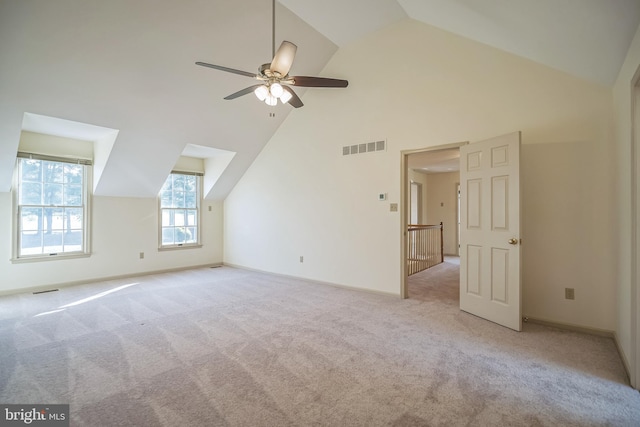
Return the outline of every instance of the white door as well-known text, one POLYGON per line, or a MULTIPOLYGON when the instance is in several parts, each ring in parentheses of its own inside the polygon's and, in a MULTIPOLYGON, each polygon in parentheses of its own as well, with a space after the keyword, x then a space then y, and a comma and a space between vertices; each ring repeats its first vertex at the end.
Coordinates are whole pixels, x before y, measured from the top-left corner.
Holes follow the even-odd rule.
POLYGON ((461 210, 460 245, 460 309, 483 318, 518 331, 522 329, 521 298, 520 199, 520 131, 488 140, 461 146, 460 151, 461 210))

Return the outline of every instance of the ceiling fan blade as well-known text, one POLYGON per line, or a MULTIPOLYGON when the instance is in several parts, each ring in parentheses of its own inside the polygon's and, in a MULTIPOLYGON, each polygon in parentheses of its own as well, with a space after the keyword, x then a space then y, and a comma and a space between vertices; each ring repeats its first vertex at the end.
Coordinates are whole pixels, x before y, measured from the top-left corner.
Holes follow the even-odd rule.
POLYGON ((303 106, 304 105, 301 100, 294 91, 290 87, 286 86, 283 85, 283 89, 291 95, 291 97, 288 102, 291 105, 295 108, 299 108, 303 106))
POLYGON ((344 88, 348 86, 348 81, 346 80, 327 78, 318 77, 298 76, 292 76, 293 83, 292 84, 296 86, 307 87, 319 87, 340 88, 344 88))
POLYGON ((252 73, 244 71, 226 67, 221 66, 202 62, 197 62, 194 64, 201 66, 216 69, 218 70, 236 74, 245 76, 248 77, 255 78, 258 76, 254 73, 252 73))
POLYGON ((297 49, 296 45, 292 43, 287 41, 283 41, 275 54, 270 66, 270 71, 279 73, 282 78, 287 75, 293 63, 297 49))
POLYGON ((227 96, 223 99, 227 100, 231 100, 247 94, 251 93, 257 88, 264 85, 260 84, 257 84, 246 88, 227 96))

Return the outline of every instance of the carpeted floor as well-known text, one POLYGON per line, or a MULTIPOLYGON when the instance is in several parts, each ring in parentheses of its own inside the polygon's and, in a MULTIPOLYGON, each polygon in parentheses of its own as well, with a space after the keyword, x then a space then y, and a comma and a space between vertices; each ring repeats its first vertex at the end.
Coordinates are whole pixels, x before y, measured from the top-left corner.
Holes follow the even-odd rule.
POLYGON ((416 426, 447 425, 494 426, 542 426, 640 425, 640 394, 625 384, 624 370, 612 340, 528 324, 520 334, 457 310, 457 289, 450 289, 457 266, 447 262, 410 278, 410 300, 349 290, 232 268, 201 269, 70 287, 40 295, 24 294, 0 298, 0 403, 70 403, 72 425, 103 426, 311 426, 416 426))

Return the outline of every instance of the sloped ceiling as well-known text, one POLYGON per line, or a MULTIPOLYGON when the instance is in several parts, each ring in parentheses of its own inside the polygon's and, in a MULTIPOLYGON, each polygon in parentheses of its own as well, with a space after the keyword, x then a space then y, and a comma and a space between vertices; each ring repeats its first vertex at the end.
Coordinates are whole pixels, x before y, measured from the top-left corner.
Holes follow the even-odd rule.
MULTIPOLYGON (((249 78, 196 66, 195 61, 210 62, 253 72, 262 64, 271 61, 271 2, 263 0, 176 1, 172 0, 60 0, 54 1, 22 0, 0 2, 0 163, 0 191, 9 191, 24 112, 118 130, 118 135, 94 190, 97 195, 133 197, 155 197, 187 144, 221 149, 237 153, 207 198, 220 199, 226 196, 292 108, 288 104, 270 108, 258 102, 253 95, 230 101, 223 100, 224 96, 256 83, 249 78)), ((302 75, 317 75, 338 47, 283 6, 277 9, 277 44, 283 39, 295 40, 299 50, 291 73, 302 75)), ((69 136, 57 128, 58 136, 69 136)))
MULTIPOLYGON (((117 135, 95 188, 96 195, 155 197, 166 176, 186 146, 210 147, 237 153, 206 198, 224 199, 287 115, 297 113, 289 106, 268 107, 249 95, 230 102, 221 98, 254 83, 251 79, 195 66, 194 61, 209 62, 252 72, 271 59, 271 5, 269 0, 183 0, 112 0, 0 1, 0 191, 8 191, 25 113, 84 123, 117 131, 117 135)), ((292 75, 321 75, 321 71, 336 50, 394 22, 409 18, 445 29, 603 85, 613 84, 640 19, 640 0, 325 0, 317 3, 306 0, 281 0, 277 7, 276 41, 289 40, 299 45, 292 75)), ((335 77, 356 80, 357 76, 331 75, 335 77)), ((380 57, 381 66, 394 68, 380 57)), ((64 136, 64 130, 56 129, 57 136, 64 136)))
POLYGON ((640 20, 640 1, 636 0, 394 0, 325 0, 321 2, 310 2, 306 0, 279 0, 287 7, 321 32, 339 46, 350 43, 367 34, 406 17, 414 19, 544 64, 582 78, 606 85, 614 83, 640 20))

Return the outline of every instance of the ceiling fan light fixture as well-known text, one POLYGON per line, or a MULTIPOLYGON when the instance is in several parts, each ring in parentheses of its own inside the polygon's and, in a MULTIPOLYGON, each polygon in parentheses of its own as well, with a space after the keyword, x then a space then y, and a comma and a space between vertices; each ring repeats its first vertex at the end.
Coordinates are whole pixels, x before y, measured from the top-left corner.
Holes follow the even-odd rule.
POLYGON ((270 91, 270 94, 276 98, 280 98, 283 95, 284 91, 282 85, 276 82, 276 83, 271 84, 269 91, 270 91))
POLYGON ((252 78, 261 82, 250 86, 224 97, 225 100, 232 100, 253 92, 260 101, 264 101, 268 106, 276 106, 279 98, 283 104, 287 103, 297 109, 304 105, 291 86, 308 87, 344 88, 348 86, 348 81, 330 78, 305 76, 290 76, 289 73, 296 55, 297 47, 294 43, 284 40, 276 52, 275 45, 275 12, 276 0, 272 0, 272 50, 273 58, 271 63, 265 63, 258 68, 258 74, 218 65, 197 61, 196 65, 214 69, 225 72, 252 78))
POLYGON ((290 92, 282 90, 284 91, 280 97, 280 99, 283 104, 288 103, 292 96, 290 92))
POLYGON ((254 92, 257 98, 261 101, 265 101, 267 97, 268 95, 269 97, 269 89, 264 85, 257 87, 254 92))
POLYGON ((270 106, 274 106, 277 105, 277 98, 274 96, 269 94, 265 99, 265 103, 270 106))
POLYGON ((277 77, 283 78, 287 76, 295 57, 297 46, 291 42, 284 40, 276 52, 269 68, 277 77))

